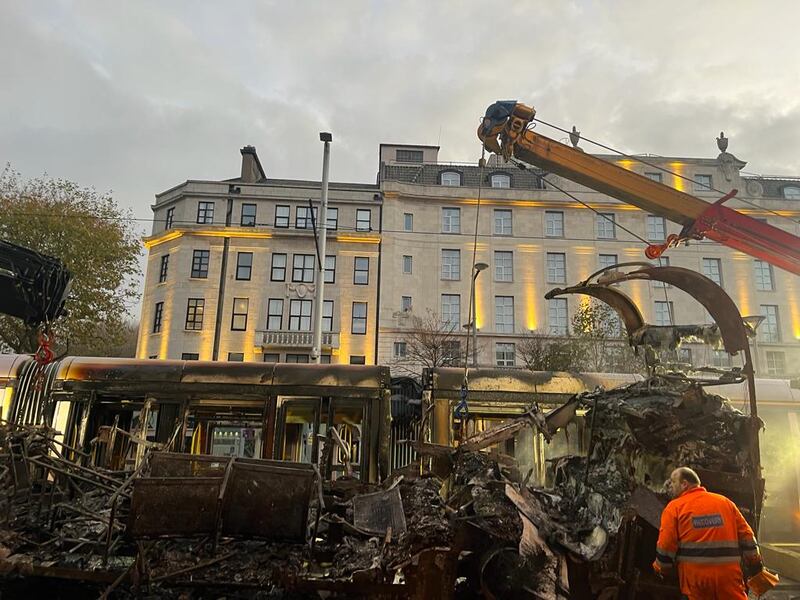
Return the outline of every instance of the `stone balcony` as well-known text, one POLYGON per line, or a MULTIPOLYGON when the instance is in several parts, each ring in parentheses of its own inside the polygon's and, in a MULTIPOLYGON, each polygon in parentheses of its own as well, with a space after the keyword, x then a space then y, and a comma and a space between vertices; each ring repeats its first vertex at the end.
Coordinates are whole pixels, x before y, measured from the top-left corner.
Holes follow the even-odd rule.
MULTIPOLYGON (((301 348, 305 347, 310 348, 313 346, 313 332, 309 331, 270 330, 257 332, 262 336, 261 344, 265 347, 286 347, 301 348)), ((322 332, 322 348, 339 348, 339 332, 322 332)))

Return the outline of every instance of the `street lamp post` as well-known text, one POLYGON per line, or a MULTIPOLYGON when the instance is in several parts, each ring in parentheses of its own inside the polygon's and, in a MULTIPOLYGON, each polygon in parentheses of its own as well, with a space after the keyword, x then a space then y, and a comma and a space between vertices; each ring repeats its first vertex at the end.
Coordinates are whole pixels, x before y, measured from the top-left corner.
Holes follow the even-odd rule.
POLYGON ((471 317, 472 323, 472 333, 473 343, 472 356, 473 367, 478 367, 477 350, 477 339, 476 296, 476 280, 480 272, 486 269, 489 265, 483 262, 479 262, 474 265, 473 269, 471 285, 471 303, 472 313, 471 317))
POLYGON ((326 250, 328 192, 329 178, 330 143, 332 142, 332 134, 327 132, 320 132, 320 141, 324 142, 323 157, 323 166, 321 188, 321 203, 318 215, 315 235, 320 231, 318 246, 316 290, 314 312, 315 320, 312 353, 312 358, 315 363, 321 363, 322 338, 322 332, 324 305, 325 262, 326 250))

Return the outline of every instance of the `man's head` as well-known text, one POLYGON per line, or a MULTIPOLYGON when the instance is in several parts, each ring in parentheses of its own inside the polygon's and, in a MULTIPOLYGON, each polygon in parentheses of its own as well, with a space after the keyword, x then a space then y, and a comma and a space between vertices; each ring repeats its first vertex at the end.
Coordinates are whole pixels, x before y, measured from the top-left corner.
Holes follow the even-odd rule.
POLYGON ((670 485, 673 498, 676 498, 686 491, 700 485, 700 481, 699 477, 695 471, 688 467, 678 467, 672 473, 670 479, 670 485))

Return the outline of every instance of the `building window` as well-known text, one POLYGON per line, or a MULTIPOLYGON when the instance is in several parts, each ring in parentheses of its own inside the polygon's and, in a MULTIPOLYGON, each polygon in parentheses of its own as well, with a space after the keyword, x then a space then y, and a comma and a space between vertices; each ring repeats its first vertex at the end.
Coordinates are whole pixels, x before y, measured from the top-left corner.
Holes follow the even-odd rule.
POLYGON ((442 357, 445 364, 453 366, 461 364, 462 355, 461 354, 461 345, 459 340, 449 340, 442 343, 442 357))
POLYGON ((352 309, 352 315, 351 332, 356 335, 362 335, 366 334, 367 326, 367 302, 353 302, 352 309))
POLYGON ((404 231, 409 232, 413 231, 413 213, 404 213, 404 231))
POLYGON ((599 254, 598 259, 599 268, 603 269, 605 268, 612 267, 618 264, 618 256, 615 254, 599 254))
POLYGON ((403 274, 411 274, 412 272, 413 261, 412 256, 408 255, 403 255, 403 274))
POLYGON ((210 254, 210 250, 194 250, 193 255, 191 273, 191 278, 208 278, 208 270, 210 254))
POLYGON ((443 324, 452 330, 457 330, 460 326, 460 295, 454 294, 443 294, 441 297, 441 319, 443 324))
POLYGON ((241 226, 246 227, 254 227, 256 224, 256 217, 257 205, 250 203, 243 203, 241 210, 241 226))
POLYGON ((662 182, 662 173, 660 172, 645 172, 644 174, 647 178, 657 182, 660 183, 662 182))
POLYGON ((159 283, 165 282, 167 278, 168 274, 169 254, 166 254, 161 256, 159 276, 159 283))
POLYGON ((400 149, 396 149, 396 161, 399 162, 422 163, 423 159, 423 150, 400 149))
POLYGON ((782 194, 785 199, 796 200, 800 200, 800 187, 796 186, 785 186, 782 190, 782 194))
POLYGON ((677 348, 677 358, 680 363, 686 364, 690 366, 694 364, 692 358, 692 352, 691 348, 677 348))
POLYGON ((401 341, 395 341, 393 347, 393 357, 396 359, 403 359, 407 357, 407 342, 401 341))
POLYGON ((308 354, 288 353, 286 355, 286 363, 299 364, 306 364, 310 362, 310 358, 308 354))
POLYGON ((253 254, 252 252, 237 252, 237 259, 236 280, 251 280, 253 254))
POLYGON ((332 332, 333 328, 334 300, 324 300, 323 303, 322 332, 332 332))
POLYGON ((461 174, 457 172, 451 171, 446 171, 441 173, 440 178, 441 185, 446 186, 461 186, 461 174))
POLYGON ((332 207, 334 208, 329 207, 327 210, 326 228, 329 230, 338 230, 338 208, 332 207))
POLYGON ((760 305, 760 312, 765 318, 757 330, 760 335, 761 341, 771 343, 779 342, 781 338, 780 333, 780 326, 779 321, 778 306, 774 305, 760 305))
POLYGON ((324 282, 327 284, 331 284, 335 283, 335 282, 336 255, 326 255, 325 260, 325 265, 324 282))
POLYGON ((288 228, 290 225, 290 206, 286 205, 276 205, 275 210, 275 215, 274 226, 277 228, 288 228))
POLYGON ((187 304, 187 311, 185 323, 185 330, 202 330, 204 307, 204 299, 200 298, 189 298, 187 304))
POLYGON ((314 255, 298 254, 293 255, 293 264, 292 281, 295 282, 312 283, 314 280, 314 269, 315 259, 314 255))
POLYGON ((653 241, 662 241, 666 239, 666 222, 664 217, 652 215, 647 215, 646 220, 646 235, 648 240, 653 241))
POLYGON ((767 351, 766 354, 767 375, 777 376, 784 375, 786 372, 785 356, 784 352, 778 351, 767 351))
POLYGON ((441 279, 446 280, 460 280, 460 251, 456 249, 442 249, 442 260, 441 279))
POLYGON ((291 299, 289 309, 289 331, 311 331, 312 300, 308 299, 291 299))
POLYGON ((245 331, 247 328, 247 322, 249 299, 247 298, 233 298, 233 304, 231 330, 236 331, 245 331))
POLYGON ((514 300, 513 296, 495 296, 495 331, 498 333, 513 333, 515 329, 514 324, 514 300))
POLYGON ((199 202, 197 212, 197 224, 212 224, 214 217, 214 202, 199 202))
POLYGON ((365 356, 363 355, 351 355, 350 357, 349 364, 354 365, 365 365, 365 356))
POLYGON ((703 192, 708 191, 712 189, 712 176, 708 174, 696 174, 694 177, 693 191, 698 192, 703 192))
POLYGON ((702 271, 704 275, 713 281, 719 286, 723 285, 722 281, 721 260, 716 258, 702 258, 702 271))
POLYGON ((549 329, 550 335, 565 336, 568 332, 567 299, 561 298, 553 298, 548 301, 549 329))
POLYGON ((615 213, 598 213, 596 216, 596 237, 599 239, 615 239, 616 235, 615 228, 615 213))
POLYGON ((505 209, 494 209, 494 235, 512 235, 512 211, 505 209))
POLYGON ((563 253, 547 253, 547 283, 566 283, 566 255, 563 253))
POLYGON ((513 281, 513 252, 509 251, 494 251, 495 267, 495 281, 502 282, 509 282, 513 281))
POLYGON ((731 356, 724 350, 718 349, 720 350, 712 350, 712 366, 721 368, 730 367, 731 365, 731 356))
POLYGON ((460 233, 460 208, 442 208, 442 233, 460 233))
POLYGON ((545 211, 545 235, 548 237, 564 237, 564 213, 560 211, 545 211))
POLYGON ((155 305, 152 333, 160 333, 162 326, 163 310, 164 302, 157 302, 155 305))
POLYGON ((506 174, 492 174, 490 180, 492 188, 511 188, 511 177, 506 174))
POLYGON ((369 257, 354 257, 354 284, 359 285, 368 285, 369 279, 369 257))
POLYGON ((316 223, 317 213, 317 207, 297 206, 296 210, 295 229, 313 229, 314 223, 316 223), (313 216, 313 223, 312 220, 312 214, 313 216))
POLYGON ((276 363, 280 362, 280 353, 264 353, 262 357, 262 361, 266 363, 276 363))
POLYGON ((173 227, 174 219, 174 215, 175 207, 170 207, 172 208, 167 209, 166 213, 165 222, 165 229, 170 229, 173 227))
POLYGON ((655 325, 660 326, 669 326, 673 325, 673 307, 671 301, 655 301, 655 325))
POLYGON ((412 296, 401 296, 401 310, 404 312, 408 312, 412 310, 412 296))
POLYGON ((286 276, 287 254, 272 254, 271 265, 271 281, 285 281, 286 276))
POLYGON ((195 361, 199 360, 199 354, 197 353, 182 353, 181 356, 181 360, 190 361, 194 360, 195 361))
POLYGON ((356 231, 371 231, 371 209, 357 209, 356 214, 356 231))
POLYGON ((267 330, 272 331, 280 331, 282 328, 282 320, 284 303, 283 299, 270 298, 268 301, 268 309, 267 330))
POLYGON ((244 353, 240 352, 229 352, 228 355, 228 362, 243 362, 244 360, 244 353))
POLYGON ((515 343, 496 343, 496 365, 500 367, 511 367, 515 366, 515 343))
POLYGON ((769 263, 759 260, 755 260, 754 263, 756 289, 760 291, 774 291, 774 285, 772 267, 769 263))

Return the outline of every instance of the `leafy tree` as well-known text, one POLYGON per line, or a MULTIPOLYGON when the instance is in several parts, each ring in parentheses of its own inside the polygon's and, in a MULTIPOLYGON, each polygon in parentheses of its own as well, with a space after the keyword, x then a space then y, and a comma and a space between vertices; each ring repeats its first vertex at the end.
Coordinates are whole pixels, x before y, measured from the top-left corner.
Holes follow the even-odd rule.
POLYGON ((519 344, 518 353, 528 369, 547 371, 640 373, 645 371, 643 356, 637 356, 624 337, 622 325, 616 312, 609 306, 599 301, 592 300, 581 304, 572 319, 570 335, 560 337, 531 334, 526 335, 519 344))
MULTIPOLYGON (((62 260, 73 275, 72 289, 66 305, 67 313, 52 325, 56 353, 68 352, 75 347, 97 347, 100 340, 108 346, 120 345, 129 332, 127 328, 129 309, 139 298, 140 250, 139 233, 131 224, 131 212, 122 210, 108 193, 101 193, 69 181, 46 176, 25 180, 8 164, 0 175, 0 238, 62 260)), ((23 353, 35 351, 38 345, 37 332, 16 318, 0 314, 0 346, 12 351, 23 353)))

